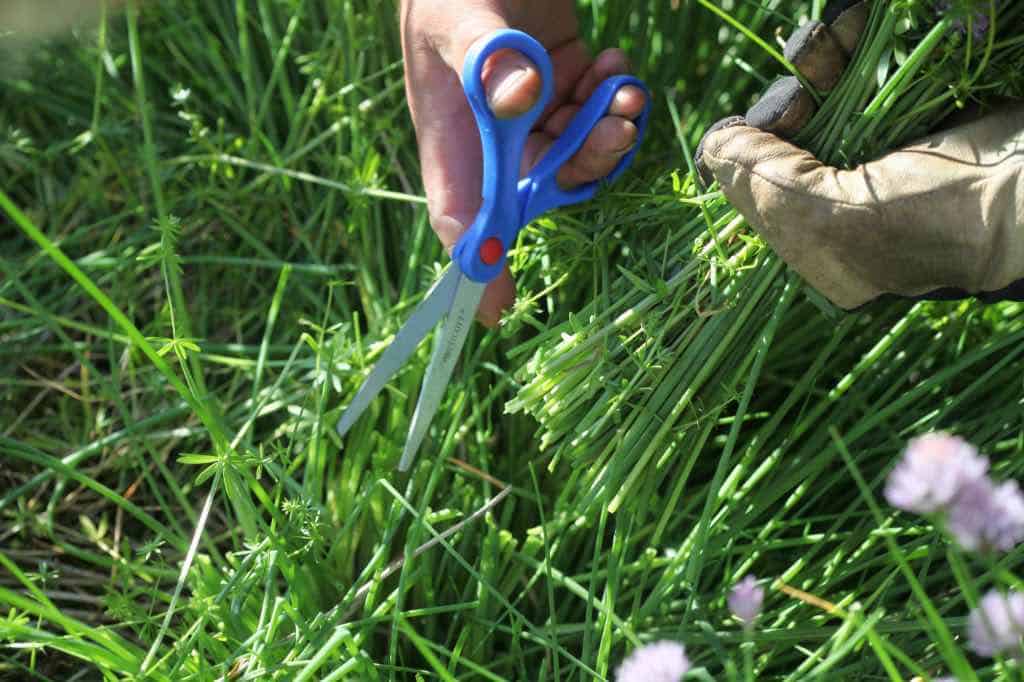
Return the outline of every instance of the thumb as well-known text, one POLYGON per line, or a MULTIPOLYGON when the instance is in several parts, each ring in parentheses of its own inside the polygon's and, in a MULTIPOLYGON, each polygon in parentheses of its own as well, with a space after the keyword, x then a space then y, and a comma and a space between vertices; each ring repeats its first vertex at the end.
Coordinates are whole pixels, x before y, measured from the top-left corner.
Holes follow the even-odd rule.
POLYGON ((744 125, 734 125, 709 134, 703 146, 702 162, 719 182, 725 196, 784 261, 816 289, 842 308, 853 309, 883 292, 876 286, 877 277, 865 276, 879 267, 871 262, 886 262, 885 256, 892 244, 886 241, 885 221, 878 211, 877 193, 885 189, 887 180, 881 172, 873 179, 862 170, 842 171, 825 165, 812 154, 772 134, 744 125))
POLYGON ((536 66, 524 55, 514 50, 500 50, 491 56, 484 68, 482 77, 490 108, 497 118, 510 118, 524 114, 535 105, 540 96, 542 88, 542 79, 536 66))
MULTIPOLYGON (((526 112, 535 104, 541 94, 542 82, 539 70, 526 56, 514 50, 504 49, 492 54, 482 68, 482 78, 492 112, 499 118, 513 117, 526 112)), ((510 28, 504 17, 492 10, 480 9, 464 19, 448 40, 442 37, 439 49, 440 56, 452 70, 461 76, 466 56, 477 42, 485 39, 495 31, 510 28)))
POLYGON ((758 229, 769 223, 788 222, 779 218, 784 215, 795 223, 805 223, 812 214, 838 203, 864 203, 865 190, 858 181, 859 174, 839 171, 824 164, 811 153, 775 135, 744 124, 740 121, 708 133, 701 144, 700 162, 720 184, 726 197, 758 229), (806 214, 800 220, 796 214, 806 214), (810 206, 821 206, 812 210, 810 206))

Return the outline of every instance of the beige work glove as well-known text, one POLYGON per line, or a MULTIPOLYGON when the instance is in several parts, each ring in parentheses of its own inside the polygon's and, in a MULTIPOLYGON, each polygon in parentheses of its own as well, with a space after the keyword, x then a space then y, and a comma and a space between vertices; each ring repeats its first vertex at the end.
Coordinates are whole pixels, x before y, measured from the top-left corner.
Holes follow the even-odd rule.
MULTIPOLYGON (((884 294, 928 298, 961 298, 974 294, 983 300, 1024 299, 1024 104, 1012 105, 966 125, 943 131, 850 171, 825 166, 810 153, 787 142, 814 114, 814 102, 793 77, 775 83, 745 117, 725 118, 710 129, 698 149, 698 166, 706 179, 717 179, 726 197, 792 268, 835 304, 846 309, 856 308, 884 294)), ((815 87, 826 90, 836 85, 866 23, 868 2, 830 1, 821 21, 804 26, 787 42, 786 55, 815 87)))

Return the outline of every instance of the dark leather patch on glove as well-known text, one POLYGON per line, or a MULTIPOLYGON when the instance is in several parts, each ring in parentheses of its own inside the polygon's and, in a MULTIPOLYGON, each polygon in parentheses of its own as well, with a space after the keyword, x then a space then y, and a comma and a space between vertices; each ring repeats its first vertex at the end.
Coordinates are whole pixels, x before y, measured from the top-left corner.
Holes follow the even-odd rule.
POLYGON ((785 139, 791 139, 803 128, 817 110, 812 96, 802 87, 796 76, 788 76, 778 80, 769 87, 758 102, 747 112, 746 118, 748 125, 779 136, 785 139))

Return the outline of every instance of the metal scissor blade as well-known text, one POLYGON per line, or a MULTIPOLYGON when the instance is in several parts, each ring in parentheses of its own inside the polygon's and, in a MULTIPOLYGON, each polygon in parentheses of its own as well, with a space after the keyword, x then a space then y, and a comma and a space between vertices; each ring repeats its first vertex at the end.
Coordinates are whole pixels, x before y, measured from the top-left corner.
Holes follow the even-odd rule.
POLYGON ((430 364, 427 369, 420 395, 412 420, 409 433, 398 468, 403 472, 408 470, 425 436, 430 423, 440 404, 476 313, 487 283, 477 283, 462 275, 456 262, 450 268, 460 273, 451 306, 441 334, 437 339, 430 364))
POLYGON ((440 318, 450 310, 462 275, 459 269, 452 265, 415 309, 378 361, 341 417, 335 429, 342 437, 365 410, 395 372, 404 364, 423 338, 435 325, 440 318))

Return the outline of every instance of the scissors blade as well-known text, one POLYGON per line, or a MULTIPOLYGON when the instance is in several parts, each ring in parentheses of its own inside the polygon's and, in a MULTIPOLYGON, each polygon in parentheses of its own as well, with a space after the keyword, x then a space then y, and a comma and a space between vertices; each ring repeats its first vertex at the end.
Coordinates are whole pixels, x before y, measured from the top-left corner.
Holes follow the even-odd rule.
POLYGON ((339 435, 343 436, 379 393, 390 378, 404 364, 423 338, 452 306, 455 293, 462 277, 461 271, 455 266, 449 268, 415 309, 389 346, 384 352, 337 423, 336 429, 339 435))
POLYGON ((408 470, 425 436, 430 423, 440 404, 473 321, 487 283, 474 282, 460 273, 457 263, 453 263, 450 271, 459 272, 458 282, 443 329, 436 341, 430 364, 427 370, 398 469, 403 472, 408 470))

